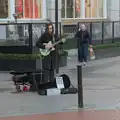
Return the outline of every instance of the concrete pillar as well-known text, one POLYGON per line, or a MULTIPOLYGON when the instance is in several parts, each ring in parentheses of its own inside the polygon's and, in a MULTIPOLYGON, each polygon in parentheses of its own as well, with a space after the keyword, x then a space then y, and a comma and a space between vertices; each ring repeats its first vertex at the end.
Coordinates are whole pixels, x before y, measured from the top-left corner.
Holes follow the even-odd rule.
MULTIPOLYGON (((55 0, 48 0, 47 6, 48 4, 47 8, 48 6, 48 19, 49 19, 53 22, 55 22, 55 0)), ((61 22, 61 0, 58 0, 58 21, 61 22)))
MULTIPOLYGON (((113 21, 119 21, 120 19, 120 0, 107 0, 107 7, 108 9, 107 13, 108 11, 108 17, 107 15, 108 19, 108 20, 113 21)), ((120 31, 119 33, 120 29, 120 22, 115 22, 114 27, 114 35, 115 37, 119 37, 120 35, 120 31)), ((108 27, 107 26, 107 31, 105 32, 110 33, 112 34, 112 23, 110 26, 110 23, 108 27)))
MULTIPOLYGON (((48 19, 52 21, 54 24, 55 22, 55 0, 48 0, 47 3, 48 1, 47 5, 48 13, 47 11, 48 15, 48 19)), ((61 0, 58 0, 58 22, 61 23, 61 0)), ((60 27, 61 27, 59 23, 58 28, 59 26, 58 31, 60 34, 60 27)), ((55 23, 54 26, 55 28, 55 23)))
POLYGON ((118 21, 119 19, 120 13, 119 9, 120 11, 120 0, 107 0, 108 6, 107 4, 108 10, 108 19, 111 21, 118 21))

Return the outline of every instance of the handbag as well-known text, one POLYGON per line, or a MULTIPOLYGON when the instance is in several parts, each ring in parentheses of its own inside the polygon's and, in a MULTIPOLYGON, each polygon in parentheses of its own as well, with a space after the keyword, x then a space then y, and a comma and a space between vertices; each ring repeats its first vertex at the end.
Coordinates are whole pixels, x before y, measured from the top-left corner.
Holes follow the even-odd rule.
POLYGON ((90 53, 90 59, 93 60, 95 59, 95 53, 92 47, 89 49, 90 53))

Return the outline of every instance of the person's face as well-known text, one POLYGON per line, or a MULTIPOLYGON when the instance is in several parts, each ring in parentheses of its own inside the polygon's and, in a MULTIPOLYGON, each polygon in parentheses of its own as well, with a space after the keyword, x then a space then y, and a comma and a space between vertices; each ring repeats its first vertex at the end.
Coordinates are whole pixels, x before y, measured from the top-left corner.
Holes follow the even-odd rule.
POLYGON ((81 25, 81 28, 83 31, 87 29, 86 28, 85 25, 81 25))
POLYGON ((53 29, 52 30, 52 26, 51 24, 48 28, 48 32, 51 33, 52 33, 53 29))

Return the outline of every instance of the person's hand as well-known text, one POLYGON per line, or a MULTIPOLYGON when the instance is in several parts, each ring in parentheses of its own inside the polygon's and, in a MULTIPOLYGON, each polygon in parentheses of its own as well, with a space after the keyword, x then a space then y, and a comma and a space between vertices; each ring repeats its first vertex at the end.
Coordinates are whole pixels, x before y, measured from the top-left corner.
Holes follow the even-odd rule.
POLYGON ((90 45, 90 48, 92 48, 92 45, 90 45))
POLYGON ((49 49, 53 48, 53 45, 52 44, 48 44, 44 47, 47 49, 49 49))

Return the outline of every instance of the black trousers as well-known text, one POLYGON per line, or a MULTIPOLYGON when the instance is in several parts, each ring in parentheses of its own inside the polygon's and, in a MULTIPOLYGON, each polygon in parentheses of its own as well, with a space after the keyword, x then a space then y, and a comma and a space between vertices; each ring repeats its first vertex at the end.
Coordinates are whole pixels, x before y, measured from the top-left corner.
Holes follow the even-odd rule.
POLYGON ((54 80, 54 70, 49 70, 51 69, 47 70, 44 70, 44 76, 43 74, 44 78, 43 76, 43 82, 42 80, 43 83, 50 82, 54 80))
POLYGON ((44 82, 50 82, 54 80, 54 74, 55 66, 55 62, 52 56, 48 56, 43 59, 42 60, 42 68, 44 71, 43 83, 44 82))

